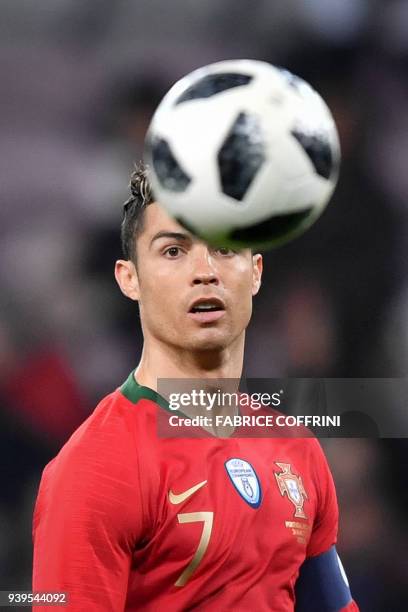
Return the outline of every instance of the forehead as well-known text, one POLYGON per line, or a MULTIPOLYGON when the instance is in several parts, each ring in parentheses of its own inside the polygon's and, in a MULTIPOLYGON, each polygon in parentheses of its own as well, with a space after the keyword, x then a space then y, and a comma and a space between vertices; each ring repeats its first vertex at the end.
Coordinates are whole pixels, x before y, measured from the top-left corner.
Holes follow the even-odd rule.
POLYGON ((180 232, 191 235, 173 218, 166 212, 164 208, 155 202, 146 207, 143 226, 143 230, 140 237, 144 236, 148 238, 161 231, 176 232, 180 232))
MULTIPOLYGON (((143 228, 138 239, 138 243, 143 243, 143 248, 148 248, 152 245, 152 240, 159 232, 172 233, 179 233, 190 239, 192 243, 204 243, 201 239, 195 236, 168 214, 164 208, 155 201, 147 206, 144 213, 143 228)), ((252 255, 251 249, 245 248, 240 251, 241 254, 245 254, 251 259, 252 255)))

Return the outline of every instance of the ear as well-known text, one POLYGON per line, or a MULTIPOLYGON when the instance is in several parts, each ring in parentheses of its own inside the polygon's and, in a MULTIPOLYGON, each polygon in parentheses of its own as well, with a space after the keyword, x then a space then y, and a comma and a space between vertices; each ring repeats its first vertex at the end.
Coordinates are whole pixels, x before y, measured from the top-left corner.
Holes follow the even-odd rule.
POLYGON ((252 292, 253 297, 258 293, 261 285, 261 280, 263 268, 263 259, 261 254, 257 253, 252 256, 253 268, 252 292))
POLYGON ((117 260, 115 264, 115 278, 123 294, 129 298, 135 301, 139 300, 140 293, 139 290, 139 282, 136 268, 132 261, 128 260, 117 260))

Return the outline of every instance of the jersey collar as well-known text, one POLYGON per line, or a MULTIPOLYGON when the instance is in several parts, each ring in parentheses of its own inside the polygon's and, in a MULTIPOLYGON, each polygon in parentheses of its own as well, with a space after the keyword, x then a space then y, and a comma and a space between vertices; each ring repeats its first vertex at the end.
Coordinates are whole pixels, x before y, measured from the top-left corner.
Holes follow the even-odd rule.
POLYGON ((133 370, 129 375, 125 382, 121 385, 120 390, 123 395, 130 401, 135 404, 142 399, 148 399, 154 402, 166 410, 177 415, 178 411, 171 410, 168 401, 151 388, 144 386, 138 384, 134 376, 135 370, 133 370))

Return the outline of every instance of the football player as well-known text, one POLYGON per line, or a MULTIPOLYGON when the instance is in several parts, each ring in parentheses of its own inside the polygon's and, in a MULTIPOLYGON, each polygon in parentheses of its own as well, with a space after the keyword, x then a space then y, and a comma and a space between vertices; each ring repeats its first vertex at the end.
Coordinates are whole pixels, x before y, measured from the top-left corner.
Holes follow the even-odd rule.
POLYGON ((33 521, 34 557, 33 590, 68 592, 68 610, 100 612, 116 611, 249 610, 276 612, 353 612, 358 611, 336 552, 338 509, 332 475, 316 438, 258 438, 209 435, 187 438, 157 436, 157 419, 170 414, 168 400, 158 393, 158 379, 239 379, 242 371, 246 328, 251 318, 252 302, 261 285, 262 257, 246 249, 239 251, 211 247, 186 231, 153 200, 145 169, 140 167, 132 175, 131 196, 125 205, 121 233, 124 258, 116 262, 115 273, 121 292, 138 304, 145 345, 138 365, 122 385, 104 399, 43 471, 33 521))

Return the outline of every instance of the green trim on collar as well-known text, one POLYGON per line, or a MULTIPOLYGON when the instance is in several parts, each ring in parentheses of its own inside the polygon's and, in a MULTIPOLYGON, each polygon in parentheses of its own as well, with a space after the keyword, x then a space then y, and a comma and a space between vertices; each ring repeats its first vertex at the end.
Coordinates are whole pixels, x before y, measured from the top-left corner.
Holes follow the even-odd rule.
MULTIPOLYGON (((193 416, 188 416, 180 410, 175 410, 171 409, 167 400, 162 396, 152 389, 148 387, 140 385, 137 382, 134 375, 135 368, 129 375, 125 382, 119 387, 120 392, 130 401, 135 404, 142 399, 148 399, 154 402, 162 408, 174 415, 183 418, 193 418, 193 416)), ((238 404, 238 414, 241 415, 241 410, 238 404)), ((216 437, 215 434, 210 433, 211 436, 216 437)))
POLYGON ((170 410, 168 402, 161 396, 151 388, 144 386, 138 384, 134 376, 135 370, 133 370, 120 388, 123 395, 133 403, 137 403, 141 399, 150 399, 165 409, 170 410))
POLYGON ((121 385, 120 390, 123 395, 135 405, 140 399, 147 399, 151 400, 166 410, 175 415, 184 416, 181 412, 171 409, 167 400, 151 388, 144 386, 138 384, 134 376, 135 370, 133 370, 129 375, 126 381, 121 385))

